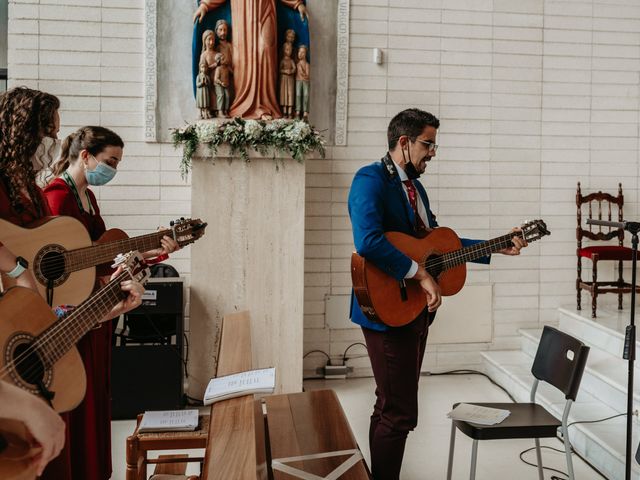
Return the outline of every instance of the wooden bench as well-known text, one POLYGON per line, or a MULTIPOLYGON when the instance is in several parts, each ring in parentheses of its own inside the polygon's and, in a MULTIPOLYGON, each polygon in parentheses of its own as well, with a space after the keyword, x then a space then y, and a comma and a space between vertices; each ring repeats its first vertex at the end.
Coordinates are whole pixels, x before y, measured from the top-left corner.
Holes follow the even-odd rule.
MULTIPOLYGON (((211 405, 205 455, 200 480, 291 480, 296 478, 313 479, 369 480, 370 475, 337 397, 332 390, 318 390, 307 392, 267 396, 256 400, 252 394, 215 403, 211 405)), ((248 311, 224 316, 218 361, 217 376, 223 376, 252 369, 251 331, 248 311)), ((138 441, 136 450, 127 455, 127 460, 131 465, 131 475, 126 480, 143 479, 139 462, 151 463, 142 452, 138 441)), ((184 457, 159 459, 158 463, 184 462, 184 457)), ((195 448, 192 446, 174 445, 173 448, 195 448)))
MULTIPOLYGON (((213 404, 211 410, 209 432, 202 480, 253 479, 290 480, 294 478, 319 479, 325 478, 351 480, 369 479, 370 475, 338 399, 332 390, 318 390, 307 392, 267 396, 256 401, 252 395, 231 399, 213 404)), ((241 372, 252 368, 250 319, 247 311, 224 317, 218 365, 218 376, 241 372)))

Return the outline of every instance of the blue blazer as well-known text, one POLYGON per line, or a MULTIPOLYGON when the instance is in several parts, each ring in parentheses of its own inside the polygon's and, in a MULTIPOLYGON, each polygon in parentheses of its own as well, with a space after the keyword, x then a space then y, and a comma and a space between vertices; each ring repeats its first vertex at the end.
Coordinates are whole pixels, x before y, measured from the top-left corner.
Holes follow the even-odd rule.
MULTIPOLYGON (((392 163, 380 161, 361 168, 354 177, 349 194, 348 206, 353 232, 355 246, 357 253, 400 282, 411 268, 412 260, 392 245, 384 236, 384 232, 395 231, 415 236, 415 214, 404 191, 401 181, 392 163)), ((386 331, 391 327, 369 320, 362 312, 352 291, 350 317, 353 322, 367 328, 380 331, 386 331)), ((438 227, 435 217, 431 211, 426 191, 419 181, 414 182, 427 212, 429 228, 438 227)), ((461 239, 464 247, 481 241, 478 240, 461 239)), ((477 263, 489 263, 490 257, 483 257, 477 263)))

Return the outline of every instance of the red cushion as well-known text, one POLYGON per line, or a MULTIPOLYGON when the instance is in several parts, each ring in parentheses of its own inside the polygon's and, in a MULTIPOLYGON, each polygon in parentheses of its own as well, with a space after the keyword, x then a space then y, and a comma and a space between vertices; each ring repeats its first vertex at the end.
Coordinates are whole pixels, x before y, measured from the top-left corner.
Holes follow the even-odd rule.
POLYGON ((599 260, 632 260, 632 249, 628 247, 623 247, 611 245, 607 246, 593 246, 580 249, 578 253, 581 257, 590 258, 595 254, 599 255, 599 260))

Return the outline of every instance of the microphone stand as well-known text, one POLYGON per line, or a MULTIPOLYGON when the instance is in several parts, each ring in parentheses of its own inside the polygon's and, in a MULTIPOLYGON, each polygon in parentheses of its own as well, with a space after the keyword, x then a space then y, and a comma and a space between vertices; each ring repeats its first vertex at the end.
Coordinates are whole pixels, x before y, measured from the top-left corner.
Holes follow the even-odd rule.
POLYGON ((626 449, 625 480, 631 480, 632 448, 633 389, 634 381, 634 366, 636 346, 635 311, 636 283, 637 258, 638 242, 638 234, 640 230, 640 222, 617 222, 589 219, 585 222, 592 225, 607 226, 626 230, 632 234, 632 271, 631 294, 631 305, 630 322, 626 329, 625 339, 623 353, 623 359, 628 360, 628 377, 626 439, 626 449))

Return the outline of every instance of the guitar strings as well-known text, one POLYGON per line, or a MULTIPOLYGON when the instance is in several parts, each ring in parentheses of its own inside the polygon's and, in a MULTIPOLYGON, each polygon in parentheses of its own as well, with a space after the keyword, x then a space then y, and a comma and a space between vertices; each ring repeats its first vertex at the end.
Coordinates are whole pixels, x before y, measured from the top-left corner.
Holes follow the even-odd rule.
MULTIPOLYGON (((34 352, 38 353, 38 347, 47 347, 49 342, 53 336, 58 335, 59 331, 68 327, 75 318, 72 313, 69 317, 64 318, 58 321, 49 327, 41 337, 36 337, 27 350, 14 359, 0 370, 0 378, 6 376, 6 371, 11 366, 20 364, 26 359, 23 357, 31 355, 34 352)), ((95 295, 78 306, 78 309, 83 308, 89 308, 103 300, 106 295, 112 291, 114 286, 126 278, 127 272, 124 272, 117 277, 104 287, 95 295)), ((52 353, 61 353, 61 349, 53 349, 52 353)))
MULTIPOLYGON (((66 319, 61 320, 46 332, 41 338, 37 338, 22 354, 4 367, 0 373, 0 378, 6 377, 9 372, 10 367, 22 364, 26 359, 23 357, 33 354, 37 355, 39 359, 43 364, 44 370, 50 368, 61 358, 65 355, 73 344, 63 344, 61 339, 57 337, 61 330, 68 330, 68 334, 76 334, 82 332, 82 325, 72 326, 72 322, 78 317, 70 316, 66 319), (50 340, 58 339, 59 344, 62 344, 61 348, 56 348, 46 351, 49 346, 50 340), (45 361, 49 355, 53 358, 54 354, 58 356, 54 362, 49 365, 45 361), (73 329, 68 328, 73 326, 73 329)), ((36 363, 19 374, 23 378, 29 378, 31 374, 38 370, 39 366, 36 363)), ((104 295, 98 297, 97 295, 95 301, 90 303, 97 305, 104 295)), ((110 289, 105 288, 105 294, 110 289)))
POLYGON ((522 236, 520 232, 514 232, 513 236, 510 234, 488 241, 479 243, 462 249, 456 255, 450 255, 451 252, 446 253, 436 259, 426 259, 418 264, 423 267, 429 266, 431 268, 438 267, 449 262, 456 262, 459 260, 463 260, 466 258, 470 258, 476 253, 487 249, 487 254, 491 253, 491 248, 493 245, 500 246, 506 242, 504 246, 506 248, 511 242, 512 238, 516 236, 522 236))
MULTIPOLYGON (((7 363, 0 371, 0 378, 6 377, 9 373, 10 368, 21 364, 25 361, 27 357, 34 353, 37 355, 43 347, 47 347, 49 342, 64 329, 72 325, 72 321, 76 319, 72 314, 58 321, 47 329, 45 334, 35 339, 25 351, 7 363)), ((118 285, 127 278, 131 279, 132 275, 126 271, 111 281, 85 302, 81 303, 77 308, 85 307, 89 309, 89 305, 96 305, 112 292, 114 286, 118 285)), ((58 354, 63 353, 64 348, 61 349, 55 348, 51 352, 58 354)), ((32 372, 39 367, 33 366, 24 373, 28 375, 32 372)), ((69 333, 78 333, 73 331, 69 333)))
MULTIPOLYGON (((123 246, 131 244, 133 242, 143 242, 146 240, 152 240, 162 232, 153 232, 153 233, 127 239, 117 240, 104 244, 100 244, 59 252, 64 256, 68 256, 75 255, 79 256, 88 251, 93 250, 95 251, 117 249, 123 250, 123 246)), ((51 264, 59 263, 58 258, 45 258, 38 264, 45 266, 51 264)), ((129 250, 141 250, 137 248, 129 248, 129 250)))

